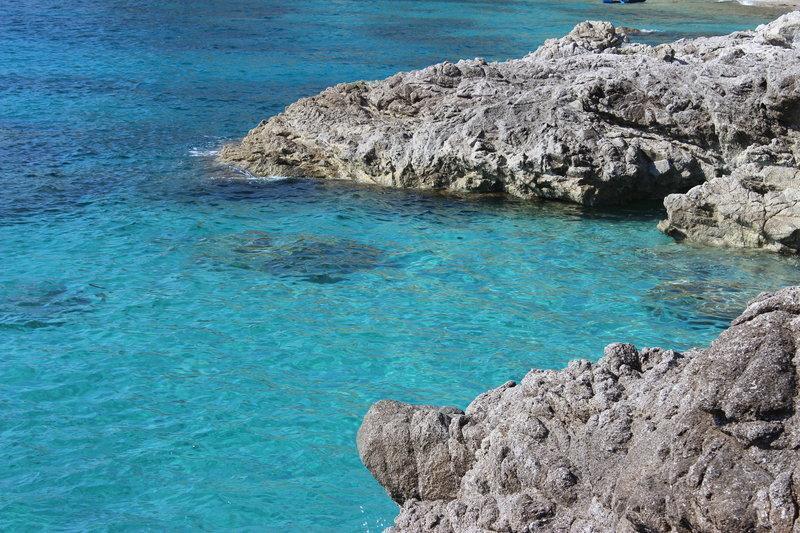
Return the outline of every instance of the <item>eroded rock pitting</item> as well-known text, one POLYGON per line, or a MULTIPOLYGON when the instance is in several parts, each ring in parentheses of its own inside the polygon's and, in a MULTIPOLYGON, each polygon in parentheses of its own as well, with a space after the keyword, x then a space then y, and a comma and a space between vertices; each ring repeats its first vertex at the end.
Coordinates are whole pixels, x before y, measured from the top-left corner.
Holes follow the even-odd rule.
POLYGON ((380 401, 369 410, 357 437, 361 459, 401 508, 394 531, 758 531, 797 532, 800 495, 800 428, 797 351, 800 346, 800 286, 760 295, 709 348, 682 353, 658 348, 637 349, 629 344, 611 344, 597 363, 574 361, 563 371, 532 371, 518 384, 511 382, 477 397, 465 410, 380 401))
POLYGON ((699 189, 667 198, 668 217, 661 229, 674 236, 711 244, 795 251, 800 247, 800 212, 797 207, 800 155, 800 12, 792 12, 765 26, 721 37, 685 39, 655 47, 628 42, 625 31, 605 22, 583 22, 564 38, 550 40, 525 58, 498 63, 475 60, 442 63, 417 71, 400 73, 382 81, 341 84, 298 102, 251 131, 241 142, 223 148, 220 160, 258 174, 347 179, 390 186, 479 192, 500 191, 522 198, 540 197, 589 205, 616 205, 699 189))

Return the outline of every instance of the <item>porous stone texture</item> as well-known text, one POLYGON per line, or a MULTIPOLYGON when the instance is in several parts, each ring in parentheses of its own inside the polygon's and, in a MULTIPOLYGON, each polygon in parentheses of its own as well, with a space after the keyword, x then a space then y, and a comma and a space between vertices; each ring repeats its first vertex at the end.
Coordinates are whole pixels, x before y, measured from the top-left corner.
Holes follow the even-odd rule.
POLYGON ((369 410, 357 436, 361 459, 401 508, 392 531, 516 531, 624 532, 628 531, 799 532, 798 503, 800 496, 800 420, 798 416, 798 348, 800 344, 800 286, 760 295, 709 348, 682 353, 656 348, 637 349, 629 344, 609 344, 599 362, 574 361, 563 371, 532 370, 518 385, 511 381, 478 397, 464 410, 380 401, 369 410))
POLYGON ((504 192, 516 197, 557 199, 587 205, 611 205, 646 199, 660 199, 716 179, 732 180, 692 193, 695 197, 720 196, 706 202, 672 198, 667 204, 669 215, 664 231, 694 240, 740 246, 773 246, 782 249, 797 247, 784 219, 797 220, 794 211, 777 211, 775 229, 761 230, 754 213, 766 203, 778 210, 796 196, 794 192, 781 196, 786 188, 796 186, 796 170, 800 161, 800 12, 793 12, 755 30, 725 36, 690 39, 653 47, 627 41, 630 30, 602 22, 581 22, 564 38, 550 40, 525 58, 492 64, 479 59, 439 64, 418 71, 399 73, 383 81, 340 84, 299 102, 252 130, 241 142, 224 147, 220 160, 254 173, 345 179, 391 186, 471 192, 504 192), (731 174, 739 168, 769 184, 754 189, 731 174), (723 204, 744 200, 742 222, 723 204), (740 226, 755 235, 741 238, 727 234, 740 226), (719 205, 714 217, 705 216, 699 205, 719 205), (779 197, 759 198, 760 191, 772 186, 779 197), (783 176, 777 182, 766 176, 783 176))

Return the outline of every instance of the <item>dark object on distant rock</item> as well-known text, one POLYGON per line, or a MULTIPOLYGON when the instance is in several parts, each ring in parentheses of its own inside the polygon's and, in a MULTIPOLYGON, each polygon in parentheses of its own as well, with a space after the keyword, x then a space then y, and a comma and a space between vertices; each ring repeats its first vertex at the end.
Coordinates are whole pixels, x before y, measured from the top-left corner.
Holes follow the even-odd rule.
POLYGON ((550 40, 523 59, 497 63, 474 60, 438 64, 419 71, 400 73, 382 81, 341 84, 302 100, 252 130, 241 142, 222 149, 220 160, 256 173, 346 179, 398 187, 504 193, 523 198, 541 197, 588 205, 619 204, 645 199, 658 199, 710 182, 687 195, 667 199, 668 219, 661 228, 673 235, 706 243, 794 250, 800 248, 797 170, 800 165, 800 12, 793 12, 752 32, 738 32, 727 36, 683 40, 654 47, 626 42, 629 31, 604 22, 583 22, 563 38, 550 40))
POLYGON ((367 414, 358 435, 358 448, 364 464, 402 507, 394 531, 706 531, 710 532, 755 531, 791 532, 800 529, 800 428, 797 348, 800 344, 800 286, 760 295, 708 349, 681 353, 655 348, 638 349, 628 344, 610 344, 597 364, 575 360, 564 371, 531 371, 518 385, 511 381, 478 397, 464 410, 380 401, 367 414))

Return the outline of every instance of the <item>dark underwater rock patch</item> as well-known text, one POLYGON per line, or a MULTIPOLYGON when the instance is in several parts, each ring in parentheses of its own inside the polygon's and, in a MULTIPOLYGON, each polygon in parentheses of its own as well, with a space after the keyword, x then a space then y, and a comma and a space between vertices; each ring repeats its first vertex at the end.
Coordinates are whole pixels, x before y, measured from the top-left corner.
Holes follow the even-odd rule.
POLYGON ((201 260, 216 264, 229 266, 244 269, 257 269, 263 256, 270 250, 272 242, 270 237, 266 232, 249 230, 244 232, 203 238, 197 244, 197 255, 201 260))
POLYGON ((248 270, 253 270, 284 278, 294 278, 314 283, 326 284, 342 281, 354 273, 378 268, 385 263, 385 253, 379 249, 355 240, 331 237, 321 237, 305 235, 281 236, 272 237, 266 233, 258 231, 245 232, 204 239, 199 245, 201 249, 200 256, 215 263, 248 270))
POLYGON ((706 328, 711 325, 721 329, 729 325, 732 320, 737 317, 741 309, 747 303, 749 291, 746 285, 739 282, 722 279, 712 280, 678 280, 664 281, 651 288, 646 294, 645 306, 656 317, 670 316, 691 326, 706 328))
POLYGON ((262 270, 278 276, 295 276, 319 283, 325 283, 343 279, 346 275, 378 267, 384 254, 378 249, 354 240, 329 238, 323 239, 307 236, 300 236, 295 240, 276 248, 262 266, 262 270))
POLYGON ((0 288, 0 329, 29 329, 64 325, 72 316, 90 312, 100 302, 104 300, 106 296, 101 287, 88 284, 82 287, 76 287, 56 282, 44 282, 7 288, 0 288))

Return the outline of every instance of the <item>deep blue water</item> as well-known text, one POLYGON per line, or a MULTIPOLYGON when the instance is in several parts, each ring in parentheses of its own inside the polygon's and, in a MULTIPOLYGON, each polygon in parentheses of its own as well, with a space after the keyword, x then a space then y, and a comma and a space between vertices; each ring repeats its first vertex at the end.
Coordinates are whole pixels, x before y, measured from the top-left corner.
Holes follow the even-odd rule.
POLYGON ((758 291, 798 282, 797 260, 682 246, 657 232, 658 206, 613 213, 491 199, 464 199, 306 180, 248 180, 215 164, 209 153, 297 99, 340 81, 375 78, 445 59, 480 56, 495 60, 521 55, 585 18, 610 18, 622 24, 658 30, 651 41, 751 27, 776 15, 731 4, 650 1, 638 6, 605 6, 595 1, 238 1, 153 2, 24 0, 0 3, 0 504, 1 530, 205 529, 374 531, 390 523, 396 509, 359 462, 353 436, 369 404, 383 397, 462 406, 484 389, 521 377, 532 367, 558 368, 574 357, 596 358, 609 341, 680 348, 708 343, 758 291))

